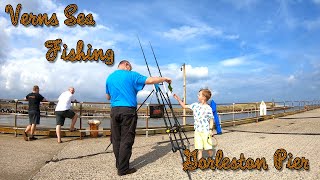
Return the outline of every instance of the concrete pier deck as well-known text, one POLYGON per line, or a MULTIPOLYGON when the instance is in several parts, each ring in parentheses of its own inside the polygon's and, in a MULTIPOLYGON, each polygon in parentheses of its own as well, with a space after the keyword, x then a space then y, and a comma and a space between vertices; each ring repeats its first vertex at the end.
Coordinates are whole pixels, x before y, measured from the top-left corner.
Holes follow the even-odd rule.
MULTIPOLYGON (((133 152, 130 165, 138 169, 136 173, 120 177, 117 173, 115 166, 115 161, 111 146, 106 153, 106 148, 110 142, 108 137, 78 139, 74 137, 63 138, 64 143, 58 144, 55 138, 51 138, 39 136, 38 140, 28 142, 23 140, 22 136, 15 137, 11 134, 0 134, 0 179, 6 180, 21 179, 32 179, 36 180, 49 179, 158 179, 188 179, 187 173, 182 170, 182 166, 180 154, 172 152, 167 134, 150 136, 146 139, 145 135, 137 136, 133 148, 133 152)), ((218 139, 218 147, 215 149, 220 149, 224 152, 224 157, 239 159, 242 152, 246 158, 251 158, 255 160, 258 158, 265 158, 268 165, 268 170, 221 170, 215 169, 199 170, 191 171, 191 175, 192 179, 262 179, 270 180, 275 179, 320 179, 320 108, 302 113, 261 122, 223 128, 223 134, 214 136, 218 139), (285 149, 288 153, 292 153, 293 157, 304 157, 308 160, 309 170, 302 169, 298 170, 293 170, 286 168, 287 158, 285 161, 282 170, 277 170, 274 165, 274 155, 277 149, 285 149)), ((193 145, 193 133, 188 131, 187 135, 190 139, 191 144, 193 145)))

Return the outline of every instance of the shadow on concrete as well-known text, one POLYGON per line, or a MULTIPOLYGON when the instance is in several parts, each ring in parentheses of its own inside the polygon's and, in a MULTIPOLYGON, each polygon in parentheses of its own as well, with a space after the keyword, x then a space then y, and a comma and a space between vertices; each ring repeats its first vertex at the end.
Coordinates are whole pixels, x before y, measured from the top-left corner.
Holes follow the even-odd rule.
POLYGON ((131 161, 132 167, 136 167, 134 168, 139 169, 147 165, 148 164, 152 163, 161 158, 170 152, 172 147, 170 143, 167 143, 167 144, 163 146, 159 146, 158 144, 152 147, 153 150, 152 151, 137 158, 132 162, 131 161))
MULTIPOLYGON (((158 145, 171 142, 170 140, 165 140, 167 141, 163 141, 157 142, 158 145)), ((193 137, 189 137, 187 138, 182 138, 183 141, 187 143, 187 141, 190 141, 188 140, 195 138, 193 137)), ((179 140, 178 137, 177 140, 179 140)), ((173 141, 174 141, 174 140, 173 139, 173 141)))
MULTIPOLYGON (((91 154, 80 156, 68 158, 56 159, 52 158, 51 160, 45 162, 46 164, 52 162, 58 162, 66 160, 76 159, 80 159, 94 156, 98 155, 103 154, 113 153, 112 149, 111 151, 109 150, 108 152, 107 150, 111 144, 111 142, 108 147, 104 150, 106 151, 91 154)), ((73 141, 74 139, 70 140, 68 141, 73 141)), ((64 142, 66 142, 65 140, 64 142)))
POLYGON ((104 152, 100 152, 92 154, 85 155, 76 157, 69 158, 55 159, 51 159, 50 161, 46 161, 45 163, 56 162, 58 162, 66 160, 76 159, 80 159, 94 156, 102 154, 112 153, 112 151, 102 151, 104 152))

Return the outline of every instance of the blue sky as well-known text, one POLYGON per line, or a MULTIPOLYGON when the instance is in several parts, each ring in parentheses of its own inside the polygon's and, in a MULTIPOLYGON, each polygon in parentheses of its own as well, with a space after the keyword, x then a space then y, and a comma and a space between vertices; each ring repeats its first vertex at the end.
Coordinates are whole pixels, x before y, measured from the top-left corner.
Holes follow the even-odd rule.
MULTIPOLYGON (((161 0, 157 1, 86 1, 80 0, 76 1, 32 0, 8 1, 0 1, 0 79, 1 93, 0 98, 23 98, 31 89, 34 84, 39 85, 41 93, 50 100, 56 100, 61 92, 73 85, 76 89, 76 97, 81 101, 106 101, 104 97, 106 77, 115 70, 117 66, 107 66, 101 62, 78 62, 74 63, 66 62, 60 59, 61 51, 55 63, 51 63, 46 60, 45 55, 48 49, 44 45, 45 41, 59 38, 70 48, 75 48, 78 40, 83 40, 85 44, 91 44, 94 49, 113 49, 115 53, 115 64, 124 59, 130 60, 133 65, 133 70, 149 76, 137 38, 139 36, 152 72, 152 76, 159 76, 149 44, 151 41, 163 75, 172 78, 174 92, 183 97, 183 77, 180 68, 182 64, 186 63, 187 83, 187 103, 197 101, 197 93, 200 88, 209 88, 213 93, 213 99, 219 103, 242 102, 297 100, 318 100, 320 96, 320 37, 318 33, 320 29, 320 0, 314 0, 245 0, 239 1, 233 0, 200 1, 196 2, 184 0, 178 1, 161 0), (10 3, 15 10, 17 3, 23 4, 21 13, 47 13, 50 17, 54 12, 58 15, 59 27, 26 27, 20 24, 16 27, 12 25, 9 14, 5 13, 5 6, 10 3), (64 10, 70 4, 78 4, 77 16, 81 12, 87 14, 92 13, 97 25, 93 27, 69 27, 63 24, 65 19, 64 10)), ((139 103, 152 91, 152 86, 146 86, 144 90, 139 93, 139 103)))

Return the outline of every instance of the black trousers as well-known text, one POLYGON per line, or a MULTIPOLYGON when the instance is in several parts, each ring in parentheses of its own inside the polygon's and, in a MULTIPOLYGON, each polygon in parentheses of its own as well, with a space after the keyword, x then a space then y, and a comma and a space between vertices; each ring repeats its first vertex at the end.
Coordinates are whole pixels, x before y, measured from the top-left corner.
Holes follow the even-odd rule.
POLYGON ((137 124, 137 117, 136 108, 126 107, 113 107, 111 110, 111 132, 113 148, 114 153, 116 160, 116 166, 118 170, 118 173, 122 174, 126 172, 129 168, 129 161, 132 154, 132 145, 133 147, 136 132, 135 132, 137 124))

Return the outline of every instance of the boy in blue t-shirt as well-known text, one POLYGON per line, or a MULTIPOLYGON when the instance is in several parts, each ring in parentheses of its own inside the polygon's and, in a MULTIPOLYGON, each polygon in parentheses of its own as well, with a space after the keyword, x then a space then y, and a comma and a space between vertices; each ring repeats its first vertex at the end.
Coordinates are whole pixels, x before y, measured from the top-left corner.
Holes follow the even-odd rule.
POLYGON ((207 102, 211 97, 211 91, 208 89, 201 89, 198 94, 198 103, 193 103, 189 105, 185 105, 185 103, 175 94, 174 93, 174 97, 179 103, 183 108, 188 108, 192 110, 193 111, 194 119, 194 143, 195 147, 198 151, 198 160, 202 158, 202 150, 208 150, 208 153, 211 158, 213 155, 212 145, 211 145, 207 142, 211 142, 211 138, 213 135, 212 128, 213 130, 213 120, 214 118, 212 113, 212 109, 207 103, 207 102))

